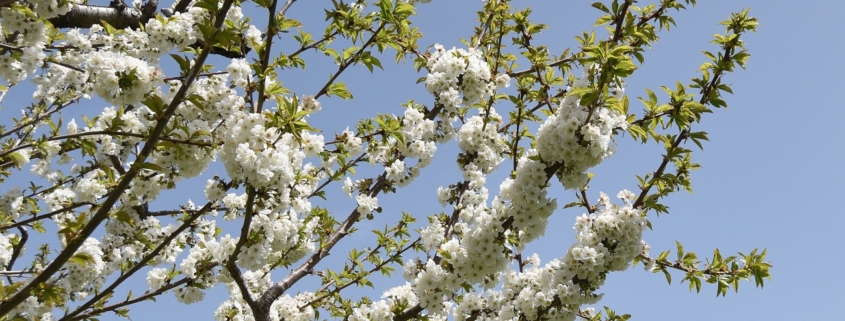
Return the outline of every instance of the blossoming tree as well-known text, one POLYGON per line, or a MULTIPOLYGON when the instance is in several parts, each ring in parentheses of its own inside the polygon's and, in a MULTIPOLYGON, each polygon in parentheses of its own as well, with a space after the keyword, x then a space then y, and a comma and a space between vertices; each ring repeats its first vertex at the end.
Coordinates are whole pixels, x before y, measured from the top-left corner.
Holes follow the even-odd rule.
POLYGON ((647 88, 643 111, 631 111, 624 81, 644 63, 646 51, 675 22, 670 14, 696 2, 668 0, 638 7, 630 0, 596 3, 600 33, 582 33, 579 47, 555 55, 532 39, 547 26, 530 21, 530 9, 516 9, 506 0, 480 2, 478 26, 461 49, 418 43, 422 33, 412 24, 416 4, 402 1, 331 1, 323 35, 309 35, 288 8, 314 5, 293 0, 180 0, 169 5, 152 0, 96 6, 74 0, 0 0, 0 100, 31 95, 22 84, 33 83, 32 102, 0 131, 0 320, 93 320, 108 312, 128 317, 130 305, 171 293, 183 304, 203 300, 205 289, 224 283, 230 295, 214 313, 218 320, 307 320, 330 317, 364 320, 454 319, 459 320, 622 320, 628 316, 593 311, 606 275, 640 263, 652 272, 680 273, 693 290, 712 282, 721 296, 750 278, 760 287, 770 274, 764 251, 725 257, 718 252, 704 262, 678 244, 676 260, 667 251, 652 257, 642 235, 651 215, 668 211, 663 198, 679 189, 691 190, 692 153, 708 136, 694 127, 704 115, 727 105, 721 94, 732 90, 721 80, 749 57, 740 38, 758 24, 744 11, 730 15, 692 82, 663 88, 669 99, 663 103, 647 88), (348 123, 344 131, 315 128, 308 120, 335 106, 323 108, 321 97, 353 98, 340 76, 352 68, 382 68, 381 58, 390 53, 425 74, 420 83, 431 95, 430 101, 406 103, 400 115, 384 114, 348 123), (425 173, 439 146, 454 139, 460 152, 437 157, 456 159, 462 178, 444 182, 435 192, 445 213, 395 213, 373 243, 354 247, 347 259, 326 260, 364 221, 386 216, 391 210, 379 206, 379 197, 395 193, 401 199, 403 189, 425 173), (643 143, 658 142, 666 149, 653 168, 616 195, 620 202, 589 188, 590 170, 615 154, 615 142, 625 135, 643 143), (549 217, 562 207, 581 207, 584 213, 574 221, 575 242, 545 263, 523 250, 545 233, 549 217), (298 96, 283 85, 284 71, 305 67, 305 52, 319 52, 337 63, 328 81, 317 91, 298 96), (194 177, 206 180, 203 200, 161 210, 162 195, 194 177), (374 300, 353 295, 357 286, 378 286, 376 274, 403 275, 405 285, 381 288, 383 296, 374 300), (344 193, 358 204, 344 209, 324 201, 330 188, 344 193), (135 279, 147 282, 145 293, 121 292, 121 286, 135 279), (264 11, 261 27, 244 17, 243 10, 264 11), (100 99, 111 106, 99 111, 81 107, 90 99, 100 99), (321 286, 309 289, 294 286, 306 278, 318 278, 321 286), (558 183, 574 193, 549 196, 548 189, 558 183), (503 182, 486 181, 497 170, 511 173, 503 182), (367 163, 377 169, 371 177, 354 170, 367 163), (213 165, 223 169, 225 176, 203 177, 213 165), (296 42, 296 50, 279 50, 279 42, 296 42), (428 223, 415 230, 409 226, 420 217, 428 223), (496 196, 489 196, 490 184, 499 185, 496 196))

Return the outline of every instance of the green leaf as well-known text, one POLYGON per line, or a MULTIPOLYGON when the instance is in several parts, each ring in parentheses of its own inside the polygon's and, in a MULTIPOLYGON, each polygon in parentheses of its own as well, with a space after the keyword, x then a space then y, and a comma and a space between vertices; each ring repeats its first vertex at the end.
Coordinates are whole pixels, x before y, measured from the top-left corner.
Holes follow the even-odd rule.
POLYGON ((594 27, 596 27, 607 23, 612 20, 612 16, 609 14, 605 15, 603 15, 598 18, 594 24, 594 27))
POLYGON ((345 84, 341 82, 336 82, 329 86, 328 93, 330 95, 335 95, 345 100, 353 98, 352 94, 349 92, 345 84))
POLYGON ((664 267, 660 269, 664 274, 668 283, 671 284, 671 273, 664 267))
POLYGON ((678 261, 681 261, 684 255, 684 249, 681 243, 677 241, 676 240, 677 253, 677 257, 678 261))
POLYGON ((622 77, 626 77, 631 75, 638 67, 630 60, 626 59, 617 63, 614 69, 613 73, 618 76, 622 77))
POLYGON ((411 15, 415 14, 414 7, 413 5, 405 3, 405 4, 398 5, 394 11, 397 14, 404 14, 411 15))
POLYGON ((27 158, 23 156, 21 152, 16 152, 11 154, 10 155, 10 156, 15 164, 16 167, 20 169, 24 165, 26 164, 27 158))
POLYGON ((104 32, 108 35, 112 35, 116 33, 117 31, 116 29, 107 22, 103 20, 100 20, 101 24, 102 28, 103 26, 104 32))
POLYGON ((383 68, 380 62, 377 58, 373 57, 369 51, 365 51, 367 52, 363 52, 362 57, 361 55, 360 61, 368 68, 371 73, 373 72, 373 66, 375 66, 383 70, 383 68))
POLYGON ((72 263, 74 263, 82 267, 86 267, 89 263, 91 264, 95 263, 93 257, 90 255, 86 253, 80 252, 81 253, 77 253, 71 257, 68 261, 72 263))
POLYGON ((164 111, 165 104, 162 98, 157 95, 151 95, 141 102, 156 114, 159 115, 164 111))
POLYGON ((164 170, 164 168, 157 164, 146 162, 148 163, 143 163, 140 167, 143 169, 149 169, 158 172, 160 172, 164 170))
POLYGON ((601 11, 606 13, 610 13, 610 10, 601 2, 596 2, 591 5, 591 6, 601 11))

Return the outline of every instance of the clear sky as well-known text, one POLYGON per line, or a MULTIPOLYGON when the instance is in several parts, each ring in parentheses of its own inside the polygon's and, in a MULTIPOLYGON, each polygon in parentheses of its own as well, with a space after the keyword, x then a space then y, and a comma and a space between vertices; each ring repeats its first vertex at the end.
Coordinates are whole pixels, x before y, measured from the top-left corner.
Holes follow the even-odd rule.
MULTIPOLYGON (((682 191, 666 200, 671 214, 649 217, 655 229, 644 235, 654 254, 673 248, 676 240, 702 257, 709 257, 717 247, 726 255, 767 247, 773 276, 763 289, 755 289, 753 281, 741 283, 739 292, 716 298, 716 288, 706 283, 700 294, 690 293, 686 284, 679 284, 682 274, 674 273, 673 284, 668 286, 663 275, 644 271, 641 266, 608 276, 601 303, 621 313, 631 313, 635 320, 831 320, 845 301, 845 281, 837 276, 845 262, 843 247, 845 220, 836 200, 843 195, 845 148, 845 130, 841 124, 845 111, 839 92, 845 88, 845 40, 844 6, 837 1, 772 1, 722 0, 701 2, 688 10, 671 14, 678 24, 645 54, 645 64, 628 80, 627 94, 633 98, 662 85, 673 86, 676 80, 687 84, 705 58, 700 51, 718 49, 710 42, 713 34, 725 32, 718 24, 731 13, 751 7, 750 15, 759 18, 758 33, 743 36, 752 55, 746 68, 725 77, 736 95, 725 97, 730 107, 705 116, 694 129, 708 131, 711 142, 692 155, 704 167, 693 174, 694 196, 682 191)), ((385 70, 371 74, 362 66, 340 77, 356 97, 352 103, 330 98, 323 101, 323 115, 312 119, 328 138, 354 124, 358 118, 383 113, 402 113, 399 104, 411 99, 431 106, 432 99, 422 84, 414 84, 419 75, 410 64, 391 65, 393 52, 382 60, 385 70)), ((425 221, 424 216, 446 210, 436 203, 435 189, 459 181, 454 146, 444 146, 408 191, 379 197, 381 206, 392 216, 407 210, 425 221)), ((533 7, 532 21, 550 25, 534 42, 548 44, 554 54, 577 45, 573 37, 592 27, 600 12, 590 7, 591 1, 537 1, 513 1, 517 8, 533 7)), ((425 35, 419 42, 423 47, 437 43, 461 47, 460 39, 470 37, 481 1, 434 0, 418 7, 418 17, 411 18, 425 35)), ((662 149, 655 145, 640 146, 627 135, 617 138, 619 152, 592 172, 597 173, 589 192, 593 201, 601 190, 613 196, 621 189, 637 189, 635 176, 657 169, 662 149)), ((214 310, 226 297, 222 286, 211 292, 203 303, 187 306, 177 303, 170 294, 131 309, 132 320, 183 319, 211 320, 214 310)), ((572 224, 583 209, 556 211, 546 236, 530 247, 545 262, 563 255, 573 239, 572 224)), ((306 72, 283 72, 280 80, 299 94, 313 94, 326 79, 332 67, 317 54, 306 72)), ((304 22, 306 29, 318 35, 324 27, 323 10, 311 1, 299 1, 289 10, 289 16, 304 22)), ((331 189, 344 200, 332 205, 343 218, 354 206, 339 193, 340 185, 331 189)), ((557 188, 552 193, 561 205, 573 201, 574 193, 557 188)), ((487 178, 492 195, 496 192, 504 174, 487 178)), ((202 200, 200 189, 169 200, 183 203, 185 195, 202 200)), ((385 220, 361 226, 362 231, 383 227, 385 220)), ((642 110, 642 104, 632 99, 631 110, 642 110)), ((388 283, 402 284, 401 273, 388 283)), ((8 99, 4 104, 4 114, 13 107, 8 99)), ((284 276, 281 270, 273 275, 276 282, 284 276)), ((333 258, 343 259, 347 253, 340 251, 333 258)), ((119 319, 109 314, 100 320, 119 319)), ((136 284, 145 287, 142 275, 136 284)), ((365 292, 378 298, 381 292, 365 292)))

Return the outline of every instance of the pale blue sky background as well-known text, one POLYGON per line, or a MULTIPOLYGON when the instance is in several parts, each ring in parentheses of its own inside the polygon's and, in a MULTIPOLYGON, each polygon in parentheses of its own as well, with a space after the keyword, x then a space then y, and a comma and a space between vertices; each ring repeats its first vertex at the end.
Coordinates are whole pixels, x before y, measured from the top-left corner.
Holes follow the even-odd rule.
MULTIPOLYGON (((752 55, 747 67, 725 77, 736 95, 725 97, 731 108, 707 115, 695 129, 708 131, 711 142, 692 155, 704 168, 693 174, 694 196, 681 192, 666 200, 671 215, 649 216, 655 229, 644 235, 654 254, 673 248, 676 239, 705 258, 717 247, 726 255, 767 247, 774 277, 763 289, 755 289, 753 282, 742 282, 739 293, 715 298, 715 287, 706 284, 701 294, 690 293, 686 285, 677 283, 683 275, 675 272, 673 285, 667 285, 663 275, 646 272, 639 267, 611 275, 601 291, 606 293, 602 303, 621 313, 631 313, 636 320, 833 320, 845 300, 844 282, 839 275, 844 264, 842 245, 845 220, 841 209, 845 131, 841 126, 845 111, 840 94, 845 86, 843 6, 835 1, 704 1, 686 11, 671 14, 679 24, 669 32, 661 32, 661 39, 647 55, 645 64, 628 81, 627 93, 633 98, 644 94, 643 87, 657 90, 660 85, 673 86, 677 79, 686 84, 704 60, 701 50, 719 50, 709 42, 713 34, 725 32, 718 23, 731 13, 751 6, 751 15, 760 19, 757 33, 743 36, 752 55)), ((313 120, 328 139, 363 116, 373 116, 376 112, 402 114, 400 103, 412 99, 430 106, 432 100, 423 86, 414 82, 419 76, 410 64, 392 65, 392 52, 382 60, 385 70, 371 74, 362 66, 342 75, 356 99, 350 103, 334 99, 322 99, 324 113, 313 120)), ((533 7, 532 20, 551 26, 534 41, 547 44, 556 53, 577 45, 573 37, 591 28, 600 12, 590 7, 591 1, 514 1, 515 8, 533 7)), ((401 210, 414 213, 424 222, 424 216, 444 210, 436 202, 435 188, 457 182, 461 177, 454 164, 454 145, 441 147, 433 165, 407 191, 378 197, 388 219, 396 218, 401 210)), ((614 196, 619 189, 636 189, 635 175, 655 170, 660 161, 661 149, 657 145, 640 146, 626 136, 617 138, 619 153, 594 170, 596 175, 588 195, 594 201, 600 190, 614 196)), ((419 42, 424 47, 434 43, 461 47, 460 39, 471 36, 480 2, 435 0, 418 8, 418 16, 412 19, 425 35, 419 42)), ((202 303, 184 307, 167 294, 154 303, 145 303, 132 309, 133 320, 211 319, 215 308, 225 299, 225 291, 219 286, 202 303)), ((574 217, 584 212, 580 209, 555 212, 546 237, 530 248, 545 262, 562 255, 571 242, 574 217)), ((311 55, 308 72, 283 72, 280 80, 299 94, 314 94, 328 77, 332 65, 320 55, 311 55)), ((319 35, 324 27, 322 8, 309 1, 296 2, 288 14, 306 24, 305 29, 319 35)), ((332 205, 342 218, 354 207, 345 197, 332 205)), ((573 193, 557 188, 552 191, 560 205, 573 201, 573 193)), ((168 201, 183 202, 186 197, 202 199, 199 188, 168 201)), ((493 195, 497 190, 503 174, 487 179, 493 195)), ((382 227, 387 220, 361 225, 362 233, 368 230, 382 227)), ((640 111, 641 104, 632 98, 631 110, 640 111)), ((341 260, 347 254, 340 250, 332 258, 341 260)), ((405 283, 398 274, 389 284, 405 283)), ((4 114, 13 108, 8 99, 4 105, 4 114)), ((361 291, 367 295, 380 296, 380 292, 361 291)), ((285 275, 280 271, 273 275, 277 281, 285 275)), ((329 189, 338 197, 339 185, 329 189)), ((118 319, 109 314, 101 320, 118 319)), ((509 106, 499 105, 500 113, 509 106)))

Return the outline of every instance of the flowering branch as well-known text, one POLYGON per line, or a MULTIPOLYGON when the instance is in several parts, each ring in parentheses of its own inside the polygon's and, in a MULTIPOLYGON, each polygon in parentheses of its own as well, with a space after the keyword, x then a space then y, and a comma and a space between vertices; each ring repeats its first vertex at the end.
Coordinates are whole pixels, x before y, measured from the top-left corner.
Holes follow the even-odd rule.
MULTIPOLYGON (((377 271, 379 271, 384 267, 393 262, 401 258, 401 257, 405 252, 418 246, 420 240, 418 237, 417 239, 390 256, 387 260, 384 260, 375 265, 365 273, 362 273, 355 278, 342 285, 336 285, 335 288, 322 295, 315 298, 306 304, 300 307, 301 308, 318 306, 323 300, 335 295, 344 289, 354 284, 357 284, 368 276, 377 271)), ((318 293, 323 292, 326 288, 332 284, 333 280, 331 280, 318 290, 315 292, 318 293)), ((380 243, 377 247, 370 251, 370 254, 364 256, 369 257, 371 253, 376 253, 382 246, 380 243)), ((349 268, 350 271, 354 270, 354 266, 349 268)), ((353 263, 357 265, 357 261, 353 263)))
MULTIPOLYGON (((62 103, 54 109, 46 112, 42 114, 36 116, 30 120, 18 124, 13 128, 7 131, 0 132, 0 138, 3 138, 13 133, 17 132, 23 128, 36 124, 49 117, 55 113, 60 111, 66 107, 74 103, 78 102, 81 97, 82 96, 78 96, 73 99, 62 103)), ((4 152, 3 154, 8 154, 4 152)))
MULTIPOLYGON (((140 169, 155 147, 168 122, 186 94, 190 86, 194 81, 209 53, 212 47, 211 39, 206 39, 205 48, 196 59, 196 63, 169 105, 152 131, 141 152, 137 157, 135 162, 128 172, 122 177, 110 195, 102 204, 85 227, 78 232, 75 237, 67 241, 65 249, 39 274, 0 305, 0 315, 5 315, 25 300, 34 288, 44 283, 63 267, 67 261, 71 258, 84 242, 108 216, 112 208, 116 203, 122 192, 126 190, 133 179, 140 173, 140 169)), ((215 29, 220 30, 228 10, 234 0, 224 0, 223 5, 215 20, 215 29)))
POLYGON ((122 315, 129 311, 120 311, 119 309, 130 305, 148 300, 165 293, 180 286, 191 282, 191 278, 183 278, 175 282, 170 283, 160 288, 153 291, 147 292, 134 298, 100 308, 90 310, 72 317, 67 316, 59 320, 62 321, 70 321, 85 320, 112 311, 120 315, 122 315))
MULTIPOLYGON (((14 264, 19 257, 23 250, 29 238, 29 234, 24 226, 16 227, 20 233, 20 237, 17 244, 13 247, 12 254, 7 265, 7 271, 10 271, 14 265, 14 264)), ((12 279, 12 274, 6 277, 10 284, 13 284, 12 279)))
POLYGON ((49 218, 57 214, 63 213, 74 210, 79 207, 88 205, 91 206, 97 205, 94 203, 83 202, 79 203, 75 203, 60 209, 55 210, 51 212, 20 221, 9 225, 0 226, 0 231, 12 228, 27 226, 28 224, 48 218, 49 218))
POLYGON ((242 223, 241 236, 225 265, 226 270, 228 271, 240 290, 242 299, 246 302, 252 311, 255 318, 260 321, 265 320, 269 321, 269 317, 262 311, 245 283, 241 272, 237 265, 238 256, 249 240, 251 222, 254 215, 255 201, 255 197, 257 192, 253 186, 247 186, 247 199, 245 207, 244 222, 242 223))
POLYGON ((122 274, 110 285, 97 294, 85 303, 76 308, 74 311, 66 315, 62 320, 78 320, 77 316, 81 315, 87 309, 107 296, 111 296, 116 288, 130 277, 143 268, 166 248, 182 233, 187 229, 192 226, 195 221, 213 208, 213 202, 208 202, 200 209, 195 213, 184 220, 181 225, 165 238, 154 249, 144 256, 136 263, 122 274))
MULTIPOLYGON (((259 63, 262 72, 258 75, 260 76, 258 87, 258 103, 254 108, 253 112, 262 112, 265 100, 268 98, 265 94, 268 75, 263 74, 267 71, 270 60, 270 54, 272 47, 274 38, 278 32, 275 21, 276 17, 276 7, 279 0, 271 0, 268 10, 268 18, 267 29, 264 42, 261 46, 262 48, 259 63)), ((289 1, 285 6, 286 10, 293 1, 289 1)))

